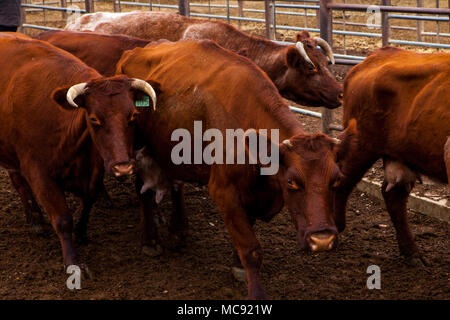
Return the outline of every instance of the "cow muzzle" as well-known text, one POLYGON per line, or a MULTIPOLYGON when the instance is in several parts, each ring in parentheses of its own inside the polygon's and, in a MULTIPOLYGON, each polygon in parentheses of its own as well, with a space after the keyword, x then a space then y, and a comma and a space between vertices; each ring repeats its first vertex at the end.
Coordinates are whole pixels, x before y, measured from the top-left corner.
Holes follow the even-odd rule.
POLYGON ((309 235, 308 234, 307 241, 308 245, 311 251, 313 252, 328 251, 334 248, 337 244, 337 238, 335 234, 331 232, 327 231, 319 231, 321 232, 316 232, 309 235))
POLYGON ((134 163, 120 163, 122 164, 117 164, 112 167, 111 170, 113 174, 115 177, 119 177, 133 174, 135 166, 134 163))

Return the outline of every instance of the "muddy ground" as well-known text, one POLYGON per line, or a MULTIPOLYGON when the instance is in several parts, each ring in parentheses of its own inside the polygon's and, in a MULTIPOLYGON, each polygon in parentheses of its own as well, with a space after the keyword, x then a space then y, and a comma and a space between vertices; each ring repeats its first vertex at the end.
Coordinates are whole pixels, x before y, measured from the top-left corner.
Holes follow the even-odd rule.
MULTIPOLYGON (((205 186, 187 185, 186 191, 187 205, 190 215, 190 231, 187 248, 182 251, 167 250, 161 257, 151 258, 141 254, 139 239, 139 208, 132 179, 121 183, 107 178, 106 184, 114 202, 114 208, 109 208, 101 200, 93 210, 88 232, 89 242, 78 249, 82 257, 95 275, 94 279, 82 280, 82 291, 69 291, 65 284, 67 276, 63 271, 61 251, 58 239, 49 226, 45 237, 35 236, 26 224, 19 199, 9 182, 6 172, 0 169, 0 299, 245 299, 247 286, 234 280, 230 270, 232 245, 216 207, 209 197, 205 186)), ((269 223, 257 222, 256 230, 264 252, 264 260, 261 272, 267 293, 274 299, 450 299, 450 244, 448 224, 415 212, 409 212, 411 227, 418 245, 431 266, 427 267, 409 267, 399 255, 394 230, 383 203, 356 190, 349 201, 347 229, 340 235, 338 249, 324 254, 300 253, 295 237, 295 229, 290 221, 289 214, 284 210, 269 223), (381 290, 366 289, 367 267, 374 264, 380 266, 382 279, 381 290)), ((299 115, 298 119, 309 133, 320 131, 320 120, 299 115)), ((161 205, 161 214, 166 217, 171 211, 171 203, 166 198, 161 205)), ((348 67, 338 66, 334 68, 338 79, 342 79, 348 67)), ((442 195, 446 192, 444 186, 426 185, 429 189, 442 195)), ((381 176, 378 163, 368 175, 381 176)), ((335 111, 336 122, 340 123, 341 109, 335 111)), ((75 208, 77 201, 69 196, 70 207, 75 208)), ((169 242, 169 236, 163 225, 162 236, 169 242)))

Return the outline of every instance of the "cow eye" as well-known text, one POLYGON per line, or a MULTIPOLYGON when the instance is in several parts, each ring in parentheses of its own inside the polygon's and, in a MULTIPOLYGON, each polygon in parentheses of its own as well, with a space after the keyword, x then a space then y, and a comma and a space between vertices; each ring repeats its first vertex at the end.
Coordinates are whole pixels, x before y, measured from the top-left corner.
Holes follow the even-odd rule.
POLYGON ((289 189, 294 190, 299 190, 300 188, 300 186, 292 179, 288 179, 287 181, 288 187, 289 189))
POLYGON ((337 174, 335 178, 331 180, 331 189, 333 189, 333 190, 338 188, 341 182, 342 176, 342 174, 340 173, 338 174, 337 174))
POLYGON ((135 121, 137 117, 137 115, 140 113, 136 110, 134 110, 131 115, 129 121, 130 123, 135 121))
POLYGON ((101 126, 101 122, 95 115, 91 115, 90 117, 89 115, 89 119, 92 125, 95 126, 101 126))

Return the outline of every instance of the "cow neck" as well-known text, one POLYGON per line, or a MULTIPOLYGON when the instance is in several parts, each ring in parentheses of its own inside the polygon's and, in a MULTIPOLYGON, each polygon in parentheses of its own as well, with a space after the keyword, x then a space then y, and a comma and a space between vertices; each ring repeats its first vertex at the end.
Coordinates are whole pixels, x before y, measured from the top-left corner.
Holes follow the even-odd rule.
POLYGON ((240 46, 241 49, 247 48, 247 56, 269 75, 273 69, 278 67, 279 61, 280 56, 283 56, 285 46, 281 46, 268 40, 250 36, 247 36, 247 38, 240 46))
POLYGON ((66 121, 62 128, 64 134, 60 135, 62 136, 59 146, 59 148, 66 159, 72 159, 76 157, 79 152, 85 145, 91 141, 91 138, 86 123, 85 116, 85 112, 83 108, 78 110, 70 111, 70 116, 68 116, 66 121))
POLYGON ((280 131, 280 140, 288 139, 295 135, 300 134, 305 134, 300 123, 289 108, 288 105, 283 102, 281 97, 278 96, 278 94, 272 94, 272 98, 269 94, 264 104, 266 106, 259 112, 267 115, 258 117, 258 123, 252 123, 250 127, 256 128, 279 129, 280 131))

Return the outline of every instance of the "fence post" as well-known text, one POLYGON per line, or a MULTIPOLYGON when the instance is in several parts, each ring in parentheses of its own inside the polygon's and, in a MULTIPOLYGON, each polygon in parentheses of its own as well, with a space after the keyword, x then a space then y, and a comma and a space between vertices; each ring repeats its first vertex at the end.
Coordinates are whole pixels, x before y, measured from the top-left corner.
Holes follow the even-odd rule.
POLYGON ((274 1, 272 0, 265 0, 265 11, 266 31, 266 37, 271 40, 275 40, 276 39, 274 29, 275 22, 274 19, 274 1))
POLYGON ((24 23, 26 23, 26 14, 25 7, 22 7, 21 5, 21 20, 20 31, 21 33, 25 33, 25 28, 23 26, 24 23))
POLYGON ((190 15, 189 4, 189 0, 178 0, 179 14, 184 16, 188 16, 190 15))
MULTIPOLYGON (((422 40, 423 25, 423 21, 419 20, 417 22, 417 41, 421 42, 422 40)), ((417 0, 417 7, 423 7, 423 0, 417 0)))
MULTIPOLYGON (((61 6, 61 7, 66 8, 67 6, 67 1, 65 0, 60 0, 61 6)), ((62 20, 66 20, 67 16, 67 12, 66 11, 62 11, 62 20)))
MULTIPOLYGON (((329 0, 320 0, 320 37, 329 43, 330 46, 333 47, 332 40, 332 11, 328 8, 327 3, 328 5, 329 0)), ((330 125, 333 121, 333 114, 332 110, 324 107, 322 109, 322 132, 330 136, 331 131, 330 129, 330 125)))
MULTIPOLYGON (((382 46, 386 46, 389 45, 390 29, 389 13, 387 12, 383 12, 381 13, 382 19, 381 23, 382 27, 382 46)), ((389 0, 382 0, 381 2, 383 6, 389 6, 391 5, 391 1, 389 0)))
POLYGON ((85 6, 86 12, 90 13, 93 12, 94 12, 94 4, 93 0, 85 0, 85 6))
MULTIPOLYGON (((238 2, 238 13, 239 17, 244 17, 244 0, 237 0, 238 2)), ((241 28, 241 20, 238 20, 238 27, 241 28)))

